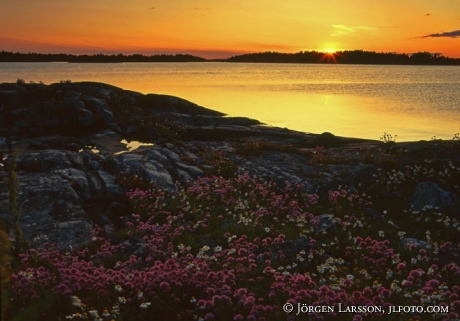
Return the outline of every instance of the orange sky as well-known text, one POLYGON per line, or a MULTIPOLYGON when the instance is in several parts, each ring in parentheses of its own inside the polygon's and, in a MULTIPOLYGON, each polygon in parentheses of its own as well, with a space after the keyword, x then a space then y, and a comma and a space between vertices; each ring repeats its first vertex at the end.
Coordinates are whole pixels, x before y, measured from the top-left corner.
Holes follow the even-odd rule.
POLYGON ((361 0, 328 0, 324 1, 296 0, 273 1, 267 0, 80 0, 76 1, 60 0, 0 0, 0 50, 25 52, 93 53, 140 53, 144 54, 167 53, 188 53, 207 58, 225 58, 236 54, 267 51, 296 52, 303 50, 347 50, 360 49, 369 51, 411 53, 420 51, 439 52, 446 56, 460 58, 460 0, 381 0, 377 1, 361 0))

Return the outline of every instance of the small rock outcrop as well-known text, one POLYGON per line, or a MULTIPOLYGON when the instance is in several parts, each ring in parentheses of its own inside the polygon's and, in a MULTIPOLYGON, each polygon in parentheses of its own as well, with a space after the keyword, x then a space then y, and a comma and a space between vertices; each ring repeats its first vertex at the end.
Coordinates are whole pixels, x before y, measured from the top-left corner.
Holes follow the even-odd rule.
POLYGON ((412 200, 413 205, 415 210, 419 211, 423 209, 424 207, 429 206, 451 214, 457 214, 460 219, 460 201, 459 197, 451 192, 445 190, 435 183, 429 182, 422 182, 416 186, 412 200))

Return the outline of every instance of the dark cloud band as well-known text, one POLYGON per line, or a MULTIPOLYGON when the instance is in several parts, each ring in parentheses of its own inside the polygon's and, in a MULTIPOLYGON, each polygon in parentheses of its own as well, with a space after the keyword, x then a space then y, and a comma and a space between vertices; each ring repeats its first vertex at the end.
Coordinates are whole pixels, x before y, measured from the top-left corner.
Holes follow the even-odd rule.
POLYGON ((424 36, 421 38, 436 37, 446 37, 455 38, 460 37, 460 30, 455 30, 453 31, 440 33, 436 33, 424 36))

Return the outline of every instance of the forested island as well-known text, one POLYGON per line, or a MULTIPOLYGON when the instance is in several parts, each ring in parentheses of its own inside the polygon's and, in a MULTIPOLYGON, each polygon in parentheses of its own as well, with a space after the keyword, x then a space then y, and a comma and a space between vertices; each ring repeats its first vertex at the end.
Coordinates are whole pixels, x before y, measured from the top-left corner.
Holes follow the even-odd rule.
POLYGON ((225 60, 228 62, 253 62, 276 63, 326 63, 349 64, 364 64, 405 65, 460 65, 460 59, 446 57, 439 53, 420 52, 412 54, 398 53, 390 53, 374 52, 359 50, 351 51, 339 51, 332 53, 327 53, 316 51, 303 51, 296 53, 284 53, 272 52, 245 54, 231 57, 225 60))
POLYGON ((125 55, 121 54, 106 54, 84 55, 62 54, 24 53, 0 51, 0 62, 57 62, 80 63, 113 63, 136 62, 204 62, 208 61, 215 62, 233 62, 256 63, 326 63, 349 64, 373 64, 396 65, 460 65, 460 58, 452 58, 444 56, 440 53, 420 52, 409 54, 403 53, 377 52, 358 50, 353 50, 349 51, 339 51, 332 53, 327 53, 319 51, 301 51, 297 53, 285 53, 273 52, 253 53, 233 56, 226 59, 207 59, 200 57, 187 54, 162 54, 147 56, 140 54, 125 55))
POLYGON ((125 55, 121 54, 101 54, 89 55, 57 54, 27 53, 12 52, 2 51, 0 54, 0 62, 58 62, 81 63, 112 63, 135 62, 201 62, 206 61, 206 59, 188 54, 180 54, 170 55, 162 54, 147 56, 140 54, 125 55))

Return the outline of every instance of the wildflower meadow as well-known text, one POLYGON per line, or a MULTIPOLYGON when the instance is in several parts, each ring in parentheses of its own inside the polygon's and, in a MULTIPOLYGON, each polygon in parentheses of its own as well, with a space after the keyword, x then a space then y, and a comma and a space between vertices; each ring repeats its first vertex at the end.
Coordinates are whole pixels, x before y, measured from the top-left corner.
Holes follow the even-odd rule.
POLYGON ((430 206, 417 211, 410 207, 404 208, 397 201, 405 197, 405 188, 432 175, 439 183, 454 185, 458 183, 460 169, 452 165, 441 172, 422 167, 407 167, 401 171, 379 169, 373 179, 374 184, 369 191, 353 191, 341 186, 322 195, 307 192, 304 186, 287 182, 282 186, 242 172, 231 178, 213 176, 201 178, 170 193, 153 186, 129 190, 132 215, 118 218, 119 226, 113 229, 94 226, 92 241, 81 248, 65 249, 46 243, 41 247, 24 249, 7 264, 11 277, 6 311, 11 320, 245 320, 253 321, 282 320, 458 320, 460 312, 460 226, 457 217, 430 206))

